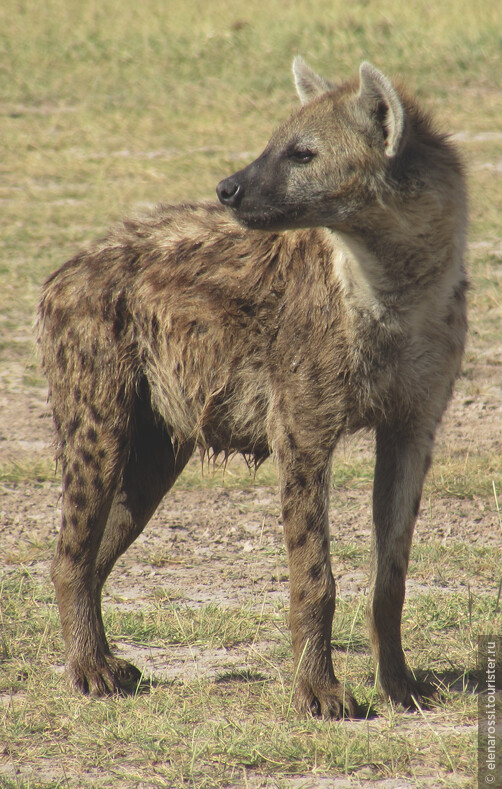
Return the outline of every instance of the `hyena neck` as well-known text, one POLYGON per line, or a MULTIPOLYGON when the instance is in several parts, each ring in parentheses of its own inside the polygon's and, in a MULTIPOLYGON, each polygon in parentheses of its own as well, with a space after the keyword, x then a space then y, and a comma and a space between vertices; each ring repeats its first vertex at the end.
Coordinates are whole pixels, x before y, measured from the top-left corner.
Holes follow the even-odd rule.
POLYGON ((419 305, 434 302, 438 308, 447 302, 456 286, 465 278, 463 264, 465 241, 464 221, 459 216, 457 232, 434 233, 433 223, 425 227, 408 228, 404 242, 402 227, 397 234, 383 227, 376 233, 367 230, 352 232, 330 231, 334 250, 334 266, 348 306, 377 320, 389 319, 391 315, 401 316, 413 314, 419 305), (424 295, 427 290, 428 298, 424 300, 424 295))

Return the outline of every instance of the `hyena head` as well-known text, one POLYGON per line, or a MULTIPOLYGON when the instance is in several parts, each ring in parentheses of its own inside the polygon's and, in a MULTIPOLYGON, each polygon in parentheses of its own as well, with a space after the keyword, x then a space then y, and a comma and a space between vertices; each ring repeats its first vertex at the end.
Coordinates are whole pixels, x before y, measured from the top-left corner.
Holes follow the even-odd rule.
POLYGON ((296 86, 303 106, 274 133, 263 153, 251 164, 218 184, 217 193, 221 202, 232 210, 239 221, 251 228, 276 230, 305 227, 324 226, 342 229, 369 204, 378 202, 393 181, 393 164, 402 147, 405 127, 405 111, 400 97, 387 78, 369 63, 362 63, 358 80, 338 86, 330 83, 311 70, 301 58, 295 58, 293 69, 296 86))

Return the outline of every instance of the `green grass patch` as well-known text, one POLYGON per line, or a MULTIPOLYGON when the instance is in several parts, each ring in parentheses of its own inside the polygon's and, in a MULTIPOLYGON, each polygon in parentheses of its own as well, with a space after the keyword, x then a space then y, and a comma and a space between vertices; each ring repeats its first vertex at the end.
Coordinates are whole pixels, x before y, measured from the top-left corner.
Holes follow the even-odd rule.
MULTIPOLYGON (((312 774, 313 766, 317 774, 351 775, 363 770, 375 779, 397 775, 411 776, 420 771, 422 759, 411 737, 396 735, 396 720, 386 719, 377 729, 373 724, 355 726, 327 725, 310 720, 300 723, 293 718, 281 720, 276 707, 281 698, 266 691, 239 686, 241 700, 225 688, 203 683, 185 690, 185 702, 180 705, 174 692, 154 692, 150 699, 112 700, 107 705, 74 699, 28 714, 27 705, 18 704, 13 716, 17 737, 12 749, 17 756, 16 745, 28 746, 33 757, 36 745, 27 745, 36 737, 44 742, 52 732, 58 735, 46 752, 46 758, 59 759, 64 752, 70 782, 80 773, 80 780, 98 775, 113 774, 114 783, 144 783, 160 787, 196 786, 201 788, 220 787, 236 782, 245 786, 246 775, 273 776, 278 780, 289 775, 312 774), (208 705, 215 711, 210 720, 206 719, 204 713, 208 705), (251 702, 255 709, 251 719, 247 708, 251 702), (131 726, 131 717, 136 718, 136 726, 131 726), (95 740, 96 729, 101 733, 95 740)), ((421 735, 421 746, 440 767, 451 761, 457 771, 466 771, 474 765, 468 754, 473 751, 474 732, 449 732, 438 739, 424 726, 421 735)))
POLYGON ((112 639, 129 641, 132 643, 153 646, 172 644, 191 646, 204 646, 210 648, 231 647, 244 642, 252 642, 261 636, 264 625, 263 617, 249 609, 229 608, 221 607, 215 604, 195 608, 177 604, 157 604, 154 609, 127 612, 111 609, 105 616, 105 626, 112 639))
POLYGON ((437 584, 447 586, 450 582, 462 580, 466 588, 473 578, 493 583, 498 578, 500 571, 500 552, 498 546, 486 545, 476 545, 454 542, 445 544, 441 542, 417 542, 412 548, 409 572, 412 578, 431 579, 437 584))
POLYGON ((467 454, 463 457, 435 458, 425 485, 424 495, 428 495, 440 497, 471 500, 477 498, 491 499, 494 507, 493 489, 502 491, 502 455, 494 453, 490 455, 467 454))
POLYGON ((31 483, 40 484, 46 482, 58 482, 60 478, 55 465, 54 461, 47 458, 33 458, 20 461, 14 461, 0 464, 0 483, 8 483, 12 484, 27 483, 31 483))
POLYGON ((9 756, 13 764, 51 765, 63 781, 58 765, 63 762, 68 786, 91 786, 97 778, 106 786, 148 782, 160 787, 221 787, 248 774, 283 776, 307 773, 362 776, 373 779, 419 775, 426 765, 435 765, 439 786, 448 785, 444 775, 468 775, 475 761, 475 729, 476 701, 469 691, 451 692, 447 688, 453 674, 460 679, 476 666, 476 633, 501 626, 500 614, 494 611, 493 601, 478 598, 471 607, 471 617, 466 615, 466 599, 459 595, 435 594, 415 596, 407 605, 404 630, 410 663, 418 669, 430 669, 445 679, 446 705, 426 714, 424 720, 398 712, 379 701, 374 693, 372 671, 364 628, 361 601, 343 602, 338 607, 335 630, 337 674, 350 683, 359 698, 378 711, 378 717, 351 724, 329 723, 299 718, 291 707, 291 661, 288 639, 276 628, 272 617, 262 617, 258 623, 252 610, 239 609, 222 613, 205 606, 197 612, 181 607, 176 614, 163 607, 145 617, 112 611, 107 617, 113 637, 154 644, 203 646, 253 644, 257 635, 270 644, 269 651, 254 657, 252 649, 247 652, 249 671, 183 682, 159 682, 135 697, 95 700, 75 695, 50 666, 62 663, 59 625, 49 586, 35 584, 26 573, 18 573, 2 583, 2 664, 0 730, 9 743, 9 756), (230 633, 229 617, 235 617, 240 631, 230 633), (436 732, 445 721, 458 724, 436 732), (422 747, 417 752, 416 737, 419 729, 422 747))

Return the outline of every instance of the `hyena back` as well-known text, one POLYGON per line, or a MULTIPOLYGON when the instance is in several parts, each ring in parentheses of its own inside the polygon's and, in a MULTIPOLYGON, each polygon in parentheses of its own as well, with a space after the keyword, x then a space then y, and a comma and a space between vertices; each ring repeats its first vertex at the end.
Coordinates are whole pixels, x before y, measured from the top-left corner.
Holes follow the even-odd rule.
POLYGON ((248 167, 218 184, 219 204, 162 206, 144 219, 130 220, 63 266, 46 282, 39 314, 39 336, 58 436, 63 479, 62 529, 52 571, 63 628, 69 676, 77 689, 97 695, 129 689, 138 683, 139 670, 110 653, 101 616, 101 589, 115 562, 141 531, 197 447, 217 453, 242 452, 259 462, 273 452, 278 464, 283 518, 290 572, 290 622, 297 673, 296 698, 299 708, 326 717, 358 714, 355 700, 334 676, 330 638, 336 596, 329 555, 328 504, 332 453, 341 435, 366 428, 376 430, 371 587, 367 619, 382 692, 408 708, 434 694, 434 687, 415 681, 405 662, 400 629, 410 545, 436 429, 458 375, 466 328, 463 256, 466 215, 464 177, 456 151, 411 100, 368 63, 361 66, 359 79, 339 86, 327 83, 298 58, 293 66, 302 106, 272 137, 263 154, 248 167))

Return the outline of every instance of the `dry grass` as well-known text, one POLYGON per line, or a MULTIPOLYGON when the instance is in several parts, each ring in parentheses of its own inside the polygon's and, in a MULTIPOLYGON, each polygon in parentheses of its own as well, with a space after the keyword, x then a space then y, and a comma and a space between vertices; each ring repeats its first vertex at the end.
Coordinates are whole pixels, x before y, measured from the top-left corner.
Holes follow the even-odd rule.
POLYGON ((476 632, 485 627, 500 628, 502 618, 494 612, 494 600, 476 600, 471 606, 471 621, 466 617, 467 599, 444 592, 417 596, 409 603, 403 629, 418 669, 428 667, 444 685, 445 703, 426 715, 425 723, 382 704, 375 696, 360 601, 340 605, 336 658, 361 701, 366 701, 371 714, 365 723, 333 724, 299 719, 290 708, 289 646, 285 632, 284 611, 279 609, 256 622, 256 615, 238 608, 223 613, 215 606, 196 612, 183 605, 158 605, 149 612, 129 616, 110 614, 107 624, 112 639, 137 643, 210 647, 244 645, 248 670, 185 681, 158 681, 133 698, 92 700, 69 693, 63 679, 52 671, 62 660, 58 619, 49 585, 36 586, 24 572, 3 583, 2 664, 0 724, 6 736, 3 760, 36 767, 38 778, 32 785, 28 779, 0 779, 2 786, 159 786, 219 787, 241 779, 243 773, 278 776, 299 773, 355 774, 361 777, 418 776, 433 767, 439 786, 469 785, 460 778, 473 774, 476 701, 469 689, 469 673, 475 670, 476 632), (257 639, 267 645, 264 652, 252 648, 257 639), (39 780, 45 763, 47 780, 39 780), (452 681, 456 679, 456 692, 449 690, 452 681), (420 730, 420 750, 414 739, 420 730))

